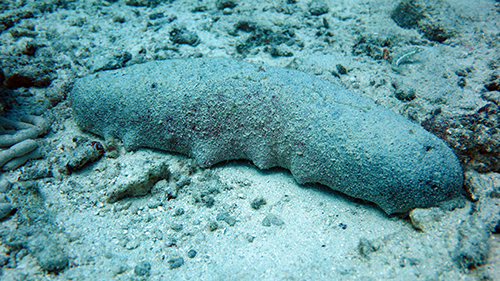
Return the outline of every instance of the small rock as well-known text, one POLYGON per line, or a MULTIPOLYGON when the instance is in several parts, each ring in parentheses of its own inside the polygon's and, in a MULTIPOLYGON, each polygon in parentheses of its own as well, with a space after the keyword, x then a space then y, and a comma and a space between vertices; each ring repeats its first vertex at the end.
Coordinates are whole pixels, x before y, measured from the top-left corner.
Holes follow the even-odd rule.
POLYGON ((361 238, 358 245, 358 252, 360 255, 362 257, 369 260, 370 258, 370 254, 377 251, 381 248, 381 244, 379 240, 372 241, 365 238, 361 238))
POLYGON ((453 259, 459 266, 466 273, 485 264, 487 260, 489 251, 489 234, 485 227, 478 221, 477 221, 472 217, 467 221, 463 221, 461 225, 458 228, 458 239, 459 241, 453 253, 453 259))
POLYGON ((395 97, 399 100, 405 102, 411 101, 415 99, 416 98, 416 94, 414 90, 412 89, 407 91, 405 90, 400 89, 395 92, 395 97))
POLYGON ((483 98, 489 101, 493 102, 497 105, 500 105, 500 92, 496 91, 489 91, 491 92, 486 92, 482 93, 482 98, 483 98))
POLYGON ((18 178, 18 180, 25 181, 51 177, 53 176, 52 171, 43 163, 39 162, 31 166, 26 166, 21 168, 21 174, 18 178))
POLYGON ((236 24, 235 29, 237 30, 241 30, 246 32, 250 32, 256 30, 258 26, 254 21, 245 20, 241 20, 236 24))
POLYGON ((16 89, 22 87, 32 87, 43 88, 48 87, 55 78, 54 71, 49 71, 47 66, 42 66, 38 65, 34 66, 32 65, 28 65, 23 68, 17 69, 17 73, 12 73, 8 76, 5 77, 4 86, 10 89, 16 89), (44 71, 50 72, 46 74, 44 71))
POLYGON ((464 186, 465 194, 471 201, 476 202, 480 199, 480 195, 484 189, 485 186, 484 181, 479 175, 480 174, 473 170, 464 173, 465 179, 464 186))
POLYGON ((448 31, 442 27, 429 24, 424 27, 420 28, 426 38, 432 41, 442 43, 448 39, 453 36, 452 32, 448 31))
POLYGON ((285 224, 284 221, 274 215, 270 214, 269 214, 263 219, 262 224, 263 226, 270 227, 271 225, 280 226, 284 225, 285 224))
POLYGON ((233 226, 234 226, 237 221, 237 220, 229 215, 229 213, 225 212, 221 213, 218 213, 216 217, 217 221, 225 221, 228 225, 233 226))
POLYGON ((123 265, 119 265, 113 270, 114 274, 118 275, 123 273, 127 271, 128 269, 128 267, 127 266, 122 264, 123 265))
POLYGON ((83 168, 86 164, 91 163, 95 161, 101 157, 104 153, 104 148, 100 142, 96 141, 89 141, 77 147, 68 157, 69 159, 65 166, 68 174, 70 174, 83 168))
POLYGON ((237 6, 237 5, 236 1, 232 0, 220 0, 216 2, 217 9, 222 10, 227 9, 225 8, 229 8, 231 9, 237 6))
POLYGON ((8 216, 12 214, 12 212, 14 209, 13 205, 9 203, 0 203, 0 220, 2 220, 8 216))
MULTIPOLYGON (((136 165, 127 165, 122 169, 120 174, 113 180, 113 184, 109 185, 106 192, 107 200, 108 203, 113 203, 127 197, 137 197, 145 195, 150 192, 153 186, 159 181, 169 177, 168 165, 166 163, 157 161, 144 161, 141 166, 138 162, 136 165)), ((128 156, 125 156, 123 161, 126 162, 128 156)))
POLYGON ((500 91, 500 84, 496 81, 489 81, 491 82, 487 82, 484 86, 486 90, 491 91, 500 91))
POLYGON ((189 185, 191 182, 191 178, 185 175, 182 175, 179 179, 175 184, 177 188, 181 189, 182 188, 185 186, 189 185))
POLYGON ((130 201, 126 202, 121 202, 117 204, 113 205, 114 209, 114 212, 119 212, 124 211, 129 209, 132 204, 132 202, 130 201))
POLYGON ((36 51, 40 46, 39 46, 34 42, 31 41, 26 43, 25 48, 22 52, 24 55, 31 56, 31 57, 34 56, 36 51))
POLYGON ((427 229, 432 228, 434 223, 441 221, 441 218, 446 214, 439 208, 416 208, 410 212, 410 216, 411 222, 414 228, 418 230, 423 230, 427 229))
POLYGON ((191 31, 185 30, 185 28, 173 28, 169 33, 171 41, 176 44, 185 44, 189 45, 194 46, 198 45, 200 42, 200 40, 198 36, 195 32, 191 31))
MULTIPOLYGON (((153 8, 157 6, 164 1, 160 0, 125 0, 125 4, 129 6, 138 7, 148 7, 153 8)), ((115 2, 114 0, 111 2, 115 2)))
POLYGON ((500 234, 500 220, 495 226, 494 231, 491 233, 496 234, 500 234))
POLYGON ((409 266, 417 266, 422 262, 418 259, 413 257, 406 257, 404 256, 399 259, 399 265, 401 268, 409 266))
POLYGON ((10 201, 5 193, 1 193, 0 191, 0 203, 9 203, 10 201))
POLYGON ((68 266, 69 262, 68 256, 58 247, 54 244, 51 244, 47 247, 46 247, 38 253, 37 252, 36 256, 38 260, 38 263, 42 270, 50 272, 54 272, 56 273, 61 271, 68 266))
POLYGON ((400 26, 404 28, 408 28, 408 29, 416 27, 421 19, 425 18, 425 16, 422 8, 411 1, 401 1, 395 9, 391 13, 391 18, 400 26))
POLYGON ((290 51, 284 50, 275 46, 270 46, 272 47, 265 48, 265 51, 270 53, 272 57, 279 57, 283 56, 285 57, 289 57, 293 56, 293 53, 290 51))
POLYGON ((150 263, 146 261, 142 261, 137 265, 136 266, 134 269, 135 274, 139 276, 149 276, 151 273, 151 265, 150 263))
POLYGON ((114 21, 112 22, 124 23, 125 21, 125 17, 121 15, 117 15, 115 16, 114 16, 112 20, 114 21))
POLYGON ((25 37, 29 37, 33 38, 37 36, 38 34, 38 32, 30 30, 26 28, 13 28, 9 30, 9 32, 14 38, 25 37))
POLYGON ((309 11, 311 14, 312 15, 318 16, 326 13, 329 11, 329 7, 328 6, 325 2, 321 1, 311 1, 310 4, 309 11))

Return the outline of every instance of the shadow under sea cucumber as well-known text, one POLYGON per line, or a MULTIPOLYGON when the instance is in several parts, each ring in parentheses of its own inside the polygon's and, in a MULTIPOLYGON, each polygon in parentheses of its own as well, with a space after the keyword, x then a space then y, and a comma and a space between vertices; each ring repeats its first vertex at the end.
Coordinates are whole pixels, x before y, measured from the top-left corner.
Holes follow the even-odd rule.
POLYGON ((376 104, 371 100, 312 75, 293 70, 251 64, 226 58, 202 58, 154 61, 90 75, 77 80, 70 94, 70 98, 76 123, 83 129, 107 138, 120 138, 128 151, 143 147, 179 153, 194 158, 201 167, 209 167, 224 160, 249 159, 261 170, 278 166, 288 169, 298 183, 320 183, 351 196, 376 203, 388 214, 407 212, 413 208, 430 206, 459 194, 463 184, 463 173, 457 157, 440 139, 399 115, 376 104))

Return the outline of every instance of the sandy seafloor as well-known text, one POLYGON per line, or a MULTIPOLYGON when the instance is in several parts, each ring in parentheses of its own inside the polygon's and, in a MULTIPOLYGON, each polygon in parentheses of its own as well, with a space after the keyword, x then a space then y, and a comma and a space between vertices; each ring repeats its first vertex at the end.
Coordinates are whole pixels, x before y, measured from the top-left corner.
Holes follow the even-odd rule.
POLYGON ((400 0, 310 1, 227 1, 85 0, 4 1, 0 1, 0 66, 6 78, 2 87, 2 117, 15 121, 25 114, 37 115, 50 122, 50 128, 36 138, 42 157, 12 171, 3 172, 0 190, 4 194, 0 200, 14 208, 4 212, 0 227, 0 280, 469 280, 500 280, 499 204, 500 174, 467 172, 467 195, 427 209, 415 209, 410 215, 388 216, 375 205, 350 198, 323 186, 302 186, 295 183, 289 171, 278 169, 262 171, 246 161, 223 163, 209 169, 200 169, 193 160, 177 155, 144 149, 128 153, 117 143, 114 147, 97 136, 81 131, 74 122, 67 96, 75 79, 84 75, 152 60, 199 57, 229 57, 253 63, 297 69, 333 82, 374 100, 379 104, 419 123, 438 111, 443 117, 472 114, 489 102, 484 98, 485 84, 498 74, 500 38, 500 2, 491 0, 461 1, 411 1, 424 17, 416 24, 402 27, 392 18, 400 0), (107 149, 103 157, 72 173, 65 171, 66 164, 80 152, 85 139, 102 142, 107 149), (109 204, 109 193, 121 188, 133 195, 109 204), (396 63, 395 59, 417 47, 421 51, 402 64, 396 63), (152 182, 151 178, 165 167, 168 171, 152 182), (256 199, 263 199, 266 205, 251 204, 256 199), (439 37, 424 32, 432 27, 439 37), (16 73, 28 79, 12 79, 16 73))

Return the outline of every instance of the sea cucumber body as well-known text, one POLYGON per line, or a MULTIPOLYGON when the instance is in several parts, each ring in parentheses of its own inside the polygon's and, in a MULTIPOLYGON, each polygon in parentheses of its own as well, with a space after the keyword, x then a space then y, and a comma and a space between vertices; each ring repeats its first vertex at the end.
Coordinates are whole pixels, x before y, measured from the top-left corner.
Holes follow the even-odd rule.
POLYGON ((463 174, 457 158, 443 142, 419 126, 359 95, 320 78, 297 71, 266 66, 259 66, 239 61, 222 58, 205 58, 201 59, 178 59, 150 62, 87 76, 77 80, 70 94, 70 99, 77 124, 85 130, 106 137, 120 138, 127 149, 132 150, 142 147, 158 149, 183 154, 194 158, 201 167, 207 167, 226 160, 247 159, 262 169, 279 166, 290 170, 298 183, 320 183, 351 196, 376 203, 388 214, 406 212, 413 208, 429 206, 458 194, 463 184, 463 174))

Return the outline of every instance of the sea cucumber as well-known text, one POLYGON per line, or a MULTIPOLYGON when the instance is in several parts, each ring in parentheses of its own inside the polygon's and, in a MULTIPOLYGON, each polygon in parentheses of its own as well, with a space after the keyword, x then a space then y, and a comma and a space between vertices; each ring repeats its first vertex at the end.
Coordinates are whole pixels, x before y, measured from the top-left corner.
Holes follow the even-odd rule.
POLYGON ((430 206, 459 194, 463 184, 463 173, 457 157, 440 139, 396 113, 377 105, 371 100, 312 75, 293 70, 253 64, 225 58, 200 58, 154 61, 89 75, 77 80, 69 94, 75 120, 82 129, 107 138, 120 139, 128 151, 143 147, 178 153, 194 158, 200 167, 206 168, 220 162, 236 159, 249 159, 261 170, 279 166, 288 169, 298 183, 319 183, 351 196, 373 202, 389 214, 407 212, 413 208, 430 206))

